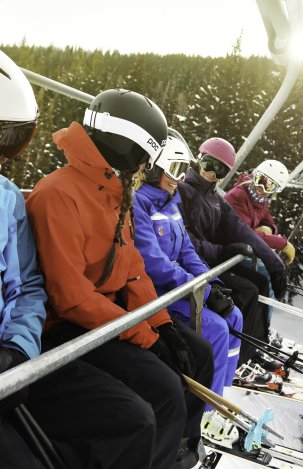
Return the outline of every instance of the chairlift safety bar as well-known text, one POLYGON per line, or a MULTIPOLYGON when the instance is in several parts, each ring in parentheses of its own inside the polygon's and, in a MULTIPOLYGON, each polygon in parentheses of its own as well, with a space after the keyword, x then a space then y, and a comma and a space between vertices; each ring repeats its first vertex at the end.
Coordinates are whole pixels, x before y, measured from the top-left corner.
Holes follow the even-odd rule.
POLYGON ((0 375, 0 400, 6 397, 69 363, 115 337, 153 315, 165 307, 191 293, 196 286, 200 286, 229 269, 245 258, 240 254, 233 257, 227 261, 153 301, 122 316, 59 346, 5 372, 0 375))

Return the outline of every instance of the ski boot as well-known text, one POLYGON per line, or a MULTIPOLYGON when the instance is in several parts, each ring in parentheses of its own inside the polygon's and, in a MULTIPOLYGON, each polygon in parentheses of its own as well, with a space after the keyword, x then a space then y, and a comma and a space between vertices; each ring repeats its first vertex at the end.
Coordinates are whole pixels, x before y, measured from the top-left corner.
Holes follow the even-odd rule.
POLYGON ((251 359, 245 364, 241 365, 236 371, 235 376, 233 383, 234 385, 238 385, 247 388, 259 390, 269 390, 278 392, 282 392, 283 381, 281 377, 267 371, 263 368, 258 363, 254 363, 251 359))
POLYGON ((201 436, 205 439, 224 447, 231 448, 234 443, 237 442, 239 437, 238 430, 229 419, 223 417, 218 411, 214 410, 208 412, 204 412, 201 424, 201 436))
POLYGON ((290 371, 289 368, 285 367, 283 363, 278 360, 273 358, 257 349, 254 356, 252 357, 252 361, 257 363, 263 368, 267 371, 275 374, 282 377, 283 379, 287 379, 289 376, 290 371))
POLYGON ((203 468, 203 466, 199 456, 199 451, 198 449, 194 451, 188 447, 188 438, 183 438, 180 445, 174 469, 199 469, 203 468))

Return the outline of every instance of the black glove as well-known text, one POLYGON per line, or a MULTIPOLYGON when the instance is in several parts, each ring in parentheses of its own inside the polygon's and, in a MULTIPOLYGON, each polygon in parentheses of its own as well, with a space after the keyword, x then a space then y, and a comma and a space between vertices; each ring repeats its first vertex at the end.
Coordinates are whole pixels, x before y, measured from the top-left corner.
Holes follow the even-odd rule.
MULTIPOLYGON (((15 349, 3 347, 0 347, 0 373, 2 373, 13 367, 18 365, 26 361, 27 357, 21 352, 15 349)), ((28 392, 28 388, 24 388, 19 391, 7 397, 0 401, 0 412, 6 411, 15 407, 26 400, 28 392)))
POLYGON ((286 271, 284 270, 281 270, 270 273, 270 277, 273 291, 276 298, 279 301, 283 299, 286 293, 287 289, 287 278, 286 271))
POLYGON ((179 370, 178 370, 176 365, 173 360, 172 356, 169 350, 161 338, 159 337, 158 339, 148 350, 155 354, 162 361, 168 366, 172 369, 178 374, 179 374, 179 370))
POLYGON ((224 246, 221 254, 220 261, 223 262, 238 254, 251 257, 253 256, 253 250, 250 245, 243 243, 233 243, 228 245, 224 246))
POLYGON ((211 283, 211 290, 208 298, 206 303, 207 307, 221 316, 225 318, 231 313, 234 308, 234 303, 232 299, 229 295, 231 294, 232 290, 228 289, 223 286, 222 287, 217 283, 211 283))
POLYGON ((166 364, 179 373, 185 374, 190 377, 194 377, 196 369, 195 360, 193 353, 186 342, 174 326, 169 322, 158 327, 158 331, 160 336, 159 340, 149 349, 157 354, 166 364), (158 341, 161 348, 161 350, 157 352, 157 347, 158 341), (156 352, 152 349, 156 345, 156 352))

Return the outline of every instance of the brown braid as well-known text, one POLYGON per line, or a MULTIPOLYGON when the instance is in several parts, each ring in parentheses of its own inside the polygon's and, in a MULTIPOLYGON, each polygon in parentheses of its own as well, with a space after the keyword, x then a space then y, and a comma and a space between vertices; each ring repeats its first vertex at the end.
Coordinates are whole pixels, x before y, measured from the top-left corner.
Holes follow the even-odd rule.
POLYGON ((125 217, 128 211, 130 211, 132 232, 132 238, 133 240, 134 220, 134 210, 132 198, 133 188, 133 182, 132 177, 133 173, 129 171, 120 171, 120 179, 122 180, 123 190, 123 197, 119 216, 119 220, 115 232, 114 241, 119 242, 121 246, 126 244, 123 238, 122 234, 122 230, 124 226, 125 217))
POLYGON ((120 246, 127 245, 123 238, 122 231, 124 224, 126 215, 129 209, 131 220, 131 238, 134 239, 134 209, 132 197, 133 189, 133 182, 132 177, 133 173, 129 171, 121 171, 120 178, 122 182, 123 188, 123 195, 119 217, 118 222, 116 226, 113 244, 105 263, 105 268, 100 279, 95 286, 99 287, 105 283, 108 279, 112 272, 114 264, 115 258, 116 253, 117 243, 120 243, 120 246))

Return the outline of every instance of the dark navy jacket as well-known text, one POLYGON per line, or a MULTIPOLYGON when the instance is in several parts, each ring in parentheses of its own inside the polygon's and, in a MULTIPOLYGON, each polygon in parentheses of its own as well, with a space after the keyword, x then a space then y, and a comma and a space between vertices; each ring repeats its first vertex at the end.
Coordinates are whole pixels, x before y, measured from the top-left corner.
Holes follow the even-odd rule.
POLYGON ((178 188, 182 203, 181 211, 192 242, 194 245, 198 254, 208 263, 212 266, 219 264, 224 245, 240 242, 248 244, 253 248, 254 252, 264 263, 269 273, 276 271, 285 269, 284 264, 273 250, 259 237, 255 233, 249 226, 243 223, 235 210, 218 194, 215 183, 210 183, 201 177, 193 168, 189 168, 186 175, 185 181, 179 184, 178 188))
MULTIPOLYGON (((208 266, 202 262, 195 250, 185 229, 182 217, 178 208, 180 202, 179 193, 170 198, 168 192, 151 186, 144 183, 141 188, 134 193, 135 214, 135 244, 144 259, 146 272, 152 280, 159 296, 191 280, 195 277, 209 270, 208 266)), ((190 316, 189 300, 180 299, 168 308, 171 311, 180 311, 190 316)), ((211 285, 207 285, 205 289, 204 301, 208 297, 211 285)))

